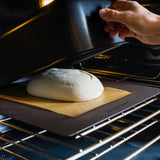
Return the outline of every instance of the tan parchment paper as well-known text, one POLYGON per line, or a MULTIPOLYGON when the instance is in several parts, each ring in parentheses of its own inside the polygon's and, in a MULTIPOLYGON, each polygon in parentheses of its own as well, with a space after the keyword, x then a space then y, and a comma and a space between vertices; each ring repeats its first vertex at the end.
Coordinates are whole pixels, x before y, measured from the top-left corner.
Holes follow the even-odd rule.
POLYGON ((93 100, 84 102, 73 102, 59 101, 46 99, 40 98, 35 97, 28 94, 25 89, 25 86, 21 85, 23 86, 16 86, 0 91, 0 98, 6 99, 12 101, 25 104, 29 106, 27 107, 39 107, 37 108, 44 110, 42 109, 48 110, 52 112, 54 112, 72 117, 75 117, 92 110, 101 106, 105 104, 110 103, 126 96, 131 94, 131 92, 114 88, 106 87, 104 87, 104 91, 102 96, 93 100))

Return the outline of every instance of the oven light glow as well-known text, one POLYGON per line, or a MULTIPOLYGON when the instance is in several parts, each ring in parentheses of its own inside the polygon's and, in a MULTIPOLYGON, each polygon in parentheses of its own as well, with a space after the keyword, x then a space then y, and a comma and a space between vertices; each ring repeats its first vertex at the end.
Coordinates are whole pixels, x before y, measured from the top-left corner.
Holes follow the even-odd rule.
POLYGON ((6 32, 0 36, 0 39, 8 35, 22 27, 26 25, 36 19, 40 16, 40 14, 37 16, 33 17, 30 19, 21 24, 14 28, 6 32))
POLYGON ((54 1, 55 0, 39 0, 39 3, 41 8, 44 7, 54 1))

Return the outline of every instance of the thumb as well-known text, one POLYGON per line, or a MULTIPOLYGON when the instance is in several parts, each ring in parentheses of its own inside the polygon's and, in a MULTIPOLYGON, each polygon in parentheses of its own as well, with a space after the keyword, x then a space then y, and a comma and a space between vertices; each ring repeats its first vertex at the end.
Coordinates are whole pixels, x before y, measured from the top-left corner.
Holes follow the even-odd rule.
POLYGON ((106 9, 101 9, 99 12, 100 17, 107 22, 116 22, 123 23, 124 19, 124 13, 125 12, 111 9, 108 9, 104 8, 106 9))

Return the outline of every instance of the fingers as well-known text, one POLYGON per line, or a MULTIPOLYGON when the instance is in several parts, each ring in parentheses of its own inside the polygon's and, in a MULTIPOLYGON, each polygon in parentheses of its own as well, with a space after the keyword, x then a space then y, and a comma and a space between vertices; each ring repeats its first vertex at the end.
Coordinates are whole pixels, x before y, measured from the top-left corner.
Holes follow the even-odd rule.
POLYGON ((105 32, 108 33, 112 30, 111 29, 107 24, 104 29, 105 32))
POLYGON ((119 38, 124 39, 127 37, 130 37, 130 34, 128 29, 127 29, 120 31, 118 34, 119 38))
POLYGON ((111 38, 115 37, 117 33, 118 34, 121 30, 121 27, 120 26, 118 27, 113 30, 111 30, 109 34, 111 38))
POLYGON ((105 32, 110 34, 109 35, 112 39, 115 35, 116 37, 116 35, 118 32, 118 30, 113 30, 109 27, 108 26, 107 24, 104 29, 105 32))
POLYGON ((136 10, 138 7, 142 7, 138 2, 134 1, 118 0, 117 0, 109 7, 111 8, 104 8, 99 11, 99 14, 102 19, 108 22, 114 21, 117 22, 125 24, 128 23, 129 20, 131 16, 130 14, 135 12, 136 14, 136 10))
POLYGON ((99 12, 100 17, 107 22, 118 22, 123 23, 124 21, 124 13, 123 12, 111 9, 108 9, 104 8, 106 9, 101 9, 99 12))
POLYGON ((129 30, 126 26, 129 26, 128 22, 129 24, 130 22, 131 12, 128 11, 134 9, 135 7, 138 3, 137 3, 133 1, 120 0, 116 0, 111 6, 111 7, 107 9, 108 8, 101 9, 99 12, 100 17, 105 21, 107 22, 108 26, 107 26, 104 28, 105 32, 109 33, 110 37, 112 37, 112 38, 118 34, 121 39, 125 39, 123 38, 132 36, 129 30))
POLYGON ((118 32, 114 30, 113 32, 112 30, 109 34, 110 37, 113 38, 117 35, 118 32))
POLYGON ((124 39, 127 37, 133 37, 133 33, 124 25, 119 23, 120 24, 116 23, 118 24, 114 25, 114 29, 112 29, 106 25, 104 29, 105 31, 106 32, 110 34, 108 35, 112 38, 114 38, 118 33, 119 38, 124 39))

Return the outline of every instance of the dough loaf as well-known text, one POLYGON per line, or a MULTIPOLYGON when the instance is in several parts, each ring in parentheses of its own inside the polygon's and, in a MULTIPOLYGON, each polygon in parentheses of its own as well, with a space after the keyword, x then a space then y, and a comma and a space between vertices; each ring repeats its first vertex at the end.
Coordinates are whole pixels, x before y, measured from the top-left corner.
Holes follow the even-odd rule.
POLYGON ((104 88, 102 84, 98 78, 91 74, 85 71, 76 69, 63 69, 51 68, 36 76, 28 83, 27 88, 27 92, 32 95, 44 98, 57 100, 68 101, 88 101, 96 98, 102 95, 104 88))

